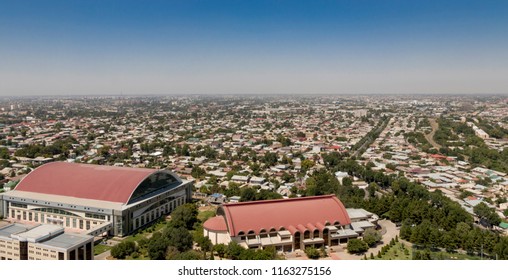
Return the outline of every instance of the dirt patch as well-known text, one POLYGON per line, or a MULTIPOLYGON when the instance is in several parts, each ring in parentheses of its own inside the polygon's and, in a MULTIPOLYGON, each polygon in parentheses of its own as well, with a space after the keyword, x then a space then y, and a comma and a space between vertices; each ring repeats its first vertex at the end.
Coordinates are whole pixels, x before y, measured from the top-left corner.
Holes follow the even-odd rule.
POLYGON ((425 137, 430 144, 435 148, 438 150, 442 147, 434 141, 433 137, 439 126, 435 119, 428 118, 429 122, 432 128, 432 130, 429 134, 425 134, 425 137))

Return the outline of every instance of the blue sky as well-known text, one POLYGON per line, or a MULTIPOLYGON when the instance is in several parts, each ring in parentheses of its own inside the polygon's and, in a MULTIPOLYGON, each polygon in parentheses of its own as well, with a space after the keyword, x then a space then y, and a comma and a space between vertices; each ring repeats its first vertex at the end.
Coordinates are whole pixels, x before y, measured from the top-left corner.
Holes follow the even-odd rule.
POLYGON ((442 1, 420 0, 282 1, 225 1, 215 0, 149 1, 75 0, 55 1, 0 1, 0 95, 144 94, 261 93, 508 93, 508 1, 442 1))

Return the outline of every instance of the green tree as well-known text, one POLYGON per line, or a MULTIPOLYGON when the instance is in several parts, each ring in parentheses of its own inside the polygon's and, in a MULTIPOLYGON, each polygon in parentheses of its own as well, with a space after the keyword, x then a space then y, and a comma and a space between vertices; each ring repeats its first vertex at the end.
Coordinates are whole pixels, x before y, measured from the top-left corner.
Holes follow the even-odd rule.
POLYGON ((311 168, 315 165, 314 161, 313 161, 309 159, 306 159, 301 162, 301 168, 305 171, 309 170, 311 168))
POLYGON ((228 248, 229 247, 223 244, 217 244, 213 246, 213 251, 217 252, 217 254, 220 258, 224 258, 225 254, 226 255, 228 248))
POLYGON ((242 253, 242 252, 247 250, 237 243, 233 241, 232 241, 228 244, 226 252, 227 257, 233 260, 239 260, 242 253))
POLYGON ((175 227, 170 227, 166 229, 162 235, 166 236, 168 241, 167 244, 176 248, 181 252, 184 252, 188 250, 192 249, 193 241, 192 235, 191 234, 186 228, 182 227, 174 228, 175 227))
POLYGON ((308 196, 322 195, 329 194, 333 194, 338 192, 340 184, 336 177, 325 169, 324 168, 318 170, 311 175, 306 181, 306 187, 305 194, 308 196))
POLYGON ((189 230, 193 229, 194 225, 198 220, 197 217, 198 213, 198 209, 196 204, 189 203, 177 207, 171 214, 171 226, 176 228, 179 227, 184 227, 189 230))
POLYGON ((120 259, 124 259, 136 251, 136 244, 132 241, 123 241, 111 248, 111 255, 115 258, 120 259))
POLYGON ((266 152, 263 158, 263 162, 268 166, 272 166, 276 164, 278 160, 277 154, 269 152, 266 152))
POLYGON ((162 260, 166 259, 166 251, 168 247, 168 240, 162 236, 162 234, 158 233, 154 233, 148 244, 148 255, 150 259, 155 260, 162 260))
POLYGON ((192 177, 197 178, 202 178, 206 175, 206 171, 199 167, 195 166, 192 168, 191 175, 192 177))
POLYGON ((489 207, 484 203, 482 202, 472 208, 474 212, 480 219, 484 221, 491 227, 494 225, 499 225, 500 221, 501 223, 501 218, 499 217, 495 211, 495 209, 489 207))
POLYGON ((350 239, 347 244, 347 249, 350 254, 359 254, 367 251, 369 248, 368 244, 362 240, 358 239, 350 239))
POLYGON ((203 252, 203 259, 206 259, 206 254, 207 252, 212 250, 213 249, 213 245, 211 241, 208 237, 205 236, 201 236, 195 239, 196 242, 203 252))
POLYGON ((273 246, 266 246, 265 248, 256 251, 256 255, 255 259, 258 260, 274 260, 278 259, 278 255, 275 247, 273 246))
POLYGON ((256 200, 256 197, 257 191, 250 187, 245 187, 247 188, 243 188, 243 189, 241 192, 241 196, 240 201, 244 202, 245 201, 252 201, 256 200))
POLYGON ((175 256, 174 260, 203 260, 202 256, 197 252, 192 250, 188 250, 188 251, 178 254, 175 256))
POLYGON ((364 241, 369 245, 367 246, 372 247, 375 246, 380 240, 381 242, 381 235, 377 230, 373 229, 368 229, 364 232, 363 237, 363 241, 364 241))

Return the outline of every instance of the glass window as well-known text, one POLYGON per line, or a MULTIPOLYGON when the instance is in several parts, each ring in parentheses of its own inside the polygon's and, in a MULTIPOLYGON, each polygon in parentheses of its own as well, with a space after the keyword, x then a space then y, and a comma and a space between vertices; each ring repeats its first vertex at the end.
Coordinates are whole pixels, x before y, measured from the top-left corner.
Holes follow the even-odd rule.
POLYGON ((168 187, 173 183, 177 182, 176 178, 170 174, 162 172, 159 172, 151 175, 142 182, 136 189, 132 195, 128 203, 130 203, 160 189, 168 187))

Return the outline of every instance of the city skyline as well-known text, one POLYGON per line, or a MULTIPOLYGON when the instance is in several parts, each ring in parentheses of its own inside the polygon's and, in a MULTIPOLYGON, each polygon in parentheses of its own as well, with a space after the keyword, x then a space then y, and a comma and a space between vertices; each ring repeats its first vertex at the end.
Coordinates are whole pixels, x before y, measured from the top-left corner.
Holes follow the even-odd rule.
POLYGON ((508 93, 507 68, 508 55, 507 4, 502 1, 312 1, 258 1, 254 3, 235 1, 152 1, 148 4, 135 1, 53 1, 48 4, 35 1, 5 1, 0 16, 0 37, 3 43, 0 47, 0 96, 43 95, 243 94, 302 94, 435 93, 504 94, 508 93))

